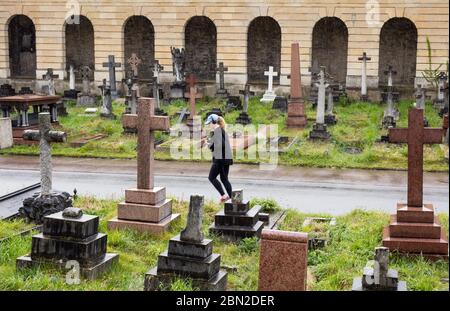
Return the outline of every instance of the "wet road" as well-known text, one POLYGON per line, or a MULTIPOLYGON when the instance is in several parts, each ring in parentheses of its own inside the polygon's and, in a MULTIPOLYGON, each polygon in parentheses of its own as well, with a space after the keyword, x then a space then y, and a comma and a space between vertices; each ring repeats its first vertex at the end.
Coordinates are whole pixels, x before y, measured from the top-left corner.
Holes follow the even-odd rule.
MULTIPOLYGON (((284 208, 293 208, 303 212, 313 212, 337 215, 346 213, 356 208, 394 212, 396 203, 406 201, 406 172, 388 171, 341 170, 278 167, 275 171, 262 171, 257 166, 235 165, 232 169, 231 178, 234 188, 243 188, 247 199, 258 197, 276 199, 284 208)), ((68 159, 54 158, 54 187, 59 190, 72 192, 75 187, 80 195, 94 195, 101 198, 122 198, 125 189, 136 186, 136 161, 128 160, 68 159)), ((209 164, 201 163, 156 162, 156 186, 166 186, 169 195, 185 200, 192 194, 202 194, 208 199, 217 200, 218 196, 207 178, 209 164)), ((2 158, 0 160, 0 195, 10 192, 39 181, 39 173, 37 169, 37 158, 29 157, 2 158)), ((426 203, 433 203, 439 212, 449 212, 449 200, 448 173, 426 173, 425 180, 424 198, 426 203)))

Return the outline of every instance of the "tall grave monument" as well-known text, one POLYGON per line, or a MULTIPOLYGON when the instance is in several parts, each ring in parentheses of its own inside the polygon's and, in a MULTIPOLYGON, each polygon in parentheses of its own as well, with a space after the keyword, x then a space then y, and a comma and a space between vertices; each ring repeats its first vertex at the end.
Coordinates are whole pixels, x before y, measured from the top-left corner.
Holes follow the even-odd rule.
POLYGON ((301 71, 300 67, 299 44, 294 42, 291 46, 291 67, 290 82, 291 86, 290 91, 290 96, 288 106, 287 127, 297 127, 302 128, 306 127, 307 123, 307 118, 305 112, 305 107, 303 99, 301 84, 301 71))
POLYGON ((173 279, 178 276, 191 278, 193 282, 193 286, 205 291, 225 291, 227 286, 227 272, 223 271, 220 266, 221 256, 213 253, 213 241, 204 238, 202 227, 204 200, 204 196, 192 195, 190 200, 188 216, 186 228, 177 236, 170 240, 168 250, 159 255, 157 266, 146 274, 145 279, 145 291, 151 291, 160 290, 162 287, 170 285, 173 279))
POLYGON ((108 222, 108 229, 129 229, 157 234, 161 234, 168 230, 170 224, 180 216, 177 214, 172 214, 172 201, 166 198, 166 189, 163 187, 155 187, 154 182, 154 148, 155 142, 154 131, 168 131, 170 127, 170 122, 168 117, 154 115, 155 104, 155 100, 151 98, 139 98, 138 103, 139 115, 131 114, 124 115, 122 120, 124 127, 137 129, 138 139, 137 188, 129 189, 125 191, 125 202, 118 204, 118 217, 113 219, 108 222))
POLYGON ((117 68, 121 67, 121 63, 116 63, 115 60, 115 56, 113 55, 109 55, 108 58, 108 62, 103 63, 103 68, 108 68, 109 76, 109 80, 111 91, 111 95, 112 99, 117 99, 116 78, 116 68, 117 68))
POLYGON ((396 124, 399 118, 399 111, 395 108, 394 103, 394 97, 398 97, 398 93, 394 92, 393 85, 393 76, 397 74, 397 71, 393 70, 393 66, 389 66, 387 70, 383 73, 388 76, 388 84, 386 94, 387 109, 385 110, 382 124, 384 128, 396 127, 396 124))
POLYGON ((316 121, 308 137, 313 140, 327 140, 330 138, 330 134, 327 130, 327 126, 325 123, 325 105, 326 89, 330 86, 326 81, 325 67, 321 67, 320 71, 317 85, 318 89, 318 97, 317 112, 316 121))
POLYGON ((409 128, 389 128, 389 141, 392 143, 408 143, 408 198, 406 203, 397 203, 397 214, 391 216, 391 224, 384 230, 383 239, 383 246, 387 247, 392 251, 397 251, 401 253, 422 254, 426 257, 433 258, 448 258, 448 241, 435 214, 433 204, 423 204, 423 144, 441 144, 443 139, 444 132, 442 128, 424 128, 424 124, 423 109, 416 108, 412 108, 409 112, 408 120, 409 128))
POLYGON ((371 60, 371 58, 366 56, 368 55, 366 53, 365 51, 362 56, 357 59, 360 61, 362 61, 361 84, 361 95, 360 99, 365 102, 368 101, 367 81, 367 62, 371 60))

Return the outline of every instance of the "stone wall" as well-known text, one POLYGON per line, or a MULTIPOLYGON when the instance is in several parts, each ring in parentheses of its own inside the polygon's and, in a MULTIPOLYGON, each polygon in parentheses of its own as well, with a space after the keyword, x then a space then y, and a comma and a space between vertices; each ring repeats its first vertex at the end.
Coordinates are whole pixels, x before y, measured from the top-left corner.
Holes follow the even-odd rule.
MULTIPOLYGON (((348 30, 347 73, 346 82, 348 87, 359 86, 361 64, 358 59, 364 51, 372 58, 368 65, 369 87, 377 87, 380 62, 380 32, 385 22, 395 17, 406 18, 413 22, 418 32, 415 74, 416 80, 421 80, 423 70, 428 67, 426 37, 430 39, 433 56, 433 66, 446 62, 448 58, 449 30, 448 0, 427 1, 423 0, 400 1, 382 0, 344 0, 336 3, 325 0, 257 0, 253 1, 237 0, 224 1, 210 0, 157 1, 123 0, 119 2, 111 0, 80 0, 74 11, 69 13, 66 4, 77 2, 62 0, 0 0, 0 82, 8 81, 11 71, 8 38, 8 26, 13 16, 20 14, 28 16, 34 23, 36 30, 36 54, 37 63, 36 78, 41 79, 47 68, 53 68, 61 77, 65 75, 66 61, 64 25, 67 17, 75 13, 86 16, 93 24, 95 40, 95 79, 98 84, 108 76, 107 69, 101 66, 109 54, 114 54, 118 62, 125 63, 124 25, 130 16, 139 15, 147 17, 154 27, 154 58, 159 60, 165 68, 162 77, 163 81, 173 81, 170 46, 185 47, 185 27, 188 20, 195 16, 206 16, 214 22, 217 32, 217 62, 223 61, 229 70, 226 74, 226 83, 243 85, 247 80, 247 45, 248 28, 252 20, 261 16, 270 16, 281 26, 280 86, 289 86, 288 76, 290 68, 290 43, 299 41, 300 47, 303 84, 308 86, 310 82, 308 69, 312 64, 312 35, 315 24, 323 17, 336 17, 344 22, 348 30), (379 10, 375 7, 379 2, 379 10)), ((118 70, 117 81, 122 78, 123 68, 118 70)))

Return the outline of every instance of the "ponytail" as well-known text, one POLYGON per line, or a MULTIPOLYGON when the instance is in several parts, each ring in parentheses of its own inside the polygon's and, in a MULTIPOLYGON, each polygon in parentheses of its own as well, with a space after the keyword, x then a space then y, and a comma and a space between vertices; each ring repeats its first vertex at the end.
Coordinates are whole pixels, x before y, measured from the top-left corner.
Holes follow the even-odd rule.
POLYGON ((217 122, 222 129, 225 129, 226 127, 226 123, 224 119, 224 118, 219 116, 218 122, 217 122))

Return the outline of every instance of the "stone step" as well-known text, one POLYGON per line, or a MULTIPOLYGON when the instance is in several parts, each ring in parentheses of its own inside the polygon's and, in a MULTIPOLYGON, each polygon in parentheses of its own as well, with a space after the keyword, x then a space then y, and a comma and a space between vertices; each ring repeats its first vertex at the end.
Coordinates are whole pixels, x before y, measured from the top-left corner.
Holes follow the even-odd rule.
POLYGON ((229 203, 225 203, 224 206, 224 210, 225 214, 230 215, 241 215, 246 214, 249 210, 249 202, 245 202, 236 204, 229 203))
POLYGON ((264 228, 264 222, 258 221, 253 227, 231 226, 219 226, 215 225, 211 226, 209 230, 211 235, 216 235, 224 237, 227 240, 234 241, 238 241, 245 238, 258 237, 259 239, 264 228))
POLYGON ((208 280, 220 271, 220 267, 221 257, 219 254, 214 254, 204 259, 200 259, 194 258, 169 255, 167 251, 159 254, 157 268, 158 273, 174 273, 194 278, 199 278, 208 280))
POLYGON ((240 215, 227 215, 224 211, 220 211, 219 213, 215 215, 215 224, 218 226, 237 226, 252 227, 258 222, 259 218, 259 213, 262 207, 256 206, 246 213, 248 214, 240 215))
POLYGON ((141 204, 133 203, 122 202, 118 204, 118 219, 137 221, 159 222, 172 214, 172 200, 167 199, 163 201, 154 205, 141 204))
POLYGON ((388 247, 392 251, 397 251, 401 253, 423 254, 440 255, 448 255, 448 242, 445 238, 445 234, 443 230, 441 232, 441 237, 438 239, 432 239, 410 238, 404 238, 392 237, 390 231, 389 227, 385 227, 383 234, 383 246, 388 247))
POLYGON ((433 204, 426 204, 422 207, 409 207, 405 204, 398 203, 397 206, 397 221, 400 222, 424 223, 434 223, 435 218, 433 204))
POLYGON ((42 232, 44 236, 57 238, 60 237, 65 237, 82 240, 95 235, 98 233, 99 220, 99 216, 88 215, 84 214, 81 218, 75 219, 65 218, 62 216, 63 212, 59 212, 54 214, 44 217, 43 222, 43 228, 42 232))
POLYGON ((390 232, 391 237, 408 238, 420 238, 439 239, 441 236, 441 227, 436 216, 434 223, 417 223, 397 222, 397 215, 391 215, 391 222, 389 226, 390 232))
POLYGON ((124 220, 116 218, 111 219, 108 223, 108 230, 124 230, 126 229, 133 230, 140 232, 145 232, 158 235, 162 235, 168 231, 171 224, 175 221, 180 218, 180 214, 173 214, 157 223, 138 221, 124 220))
POLYGON ((180 240, 180 235, 179 235, 169 240, 168 254, 171 256, 177 256, 199 258, 206 258, 212 255, 213 249, 213 244, 212 240, 207 239, 203 239, 202 243, 194 243, 180 240))

